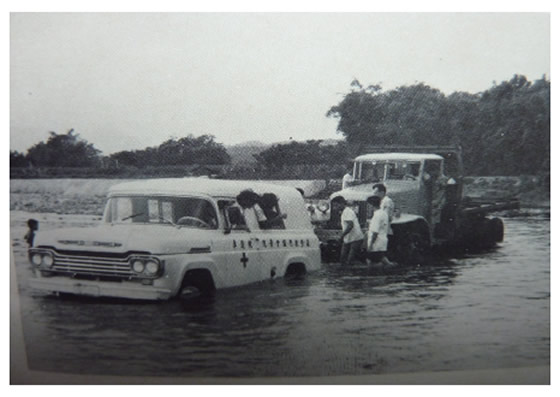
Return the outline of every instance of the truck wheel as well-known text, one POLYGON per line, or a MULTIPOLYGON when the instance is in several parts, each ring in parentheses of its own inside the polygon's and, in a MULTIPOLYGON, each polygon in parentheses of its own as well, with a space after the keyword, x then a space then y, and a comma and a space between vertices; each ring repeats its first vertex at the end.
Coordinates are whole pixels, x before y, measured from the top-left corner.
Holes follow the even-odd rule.
POLYGON ((321 258, 323 262, 327 263, 331 263, 338 262, 340 258, 341 245, 338 241, 330 240, 325 243, 321 244, 321 258))
POLYGON ((424 263, 429 250, 429 239, 426 231, 423 231, 422 228, 417 225, 410 225, 410 230, 402 230, 394 236, 395 240, 394 253, 393 259, 400 264, 408 266, 415 265, 420 265, 424 263))
POLYGON ((407 248, 408 254, 407 265, 422 265, 425 261, 426 256, 428 252, 427 241, 427 237, 420 232, 416 231, 410 233, 408 241, 408 246, 407 248))

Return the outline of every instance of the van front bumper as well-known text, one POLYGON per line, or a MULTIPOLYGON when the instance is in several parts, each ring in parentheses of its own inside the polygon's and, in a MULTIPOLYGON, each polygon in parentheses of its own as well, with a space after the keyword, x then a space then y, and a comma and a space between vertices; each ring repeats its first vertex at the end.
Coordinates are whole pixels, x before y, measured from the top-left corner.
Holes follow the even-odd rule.
POLYGON ((54 277, 45 277, 35 278, 30 280, 30 286, 34 289, 53 293, 55 292, 97 297, 107 297, 146 300, 167 300, 173 295, 170 289, 126 282, 113 282, 99 281, 79 280, 56 276, 54 277))

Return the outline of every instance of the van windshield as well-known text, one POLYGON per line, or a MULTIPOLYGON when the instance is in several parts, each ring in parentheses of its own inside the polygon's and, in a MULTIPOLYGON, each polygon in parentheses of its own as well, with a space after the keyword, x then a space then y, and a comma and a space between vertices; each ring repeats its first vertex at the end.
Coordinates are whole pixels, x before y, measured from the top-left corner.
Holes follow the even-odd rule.
POLYGON ((207 229, 216 229, 218 226, 217 216, 213 205, 207 200, 199 198, 177 197, 142 196, 120 196, 110 198, 107 204, 105 214, 105 222, 116 224, 165 224, 207 229))

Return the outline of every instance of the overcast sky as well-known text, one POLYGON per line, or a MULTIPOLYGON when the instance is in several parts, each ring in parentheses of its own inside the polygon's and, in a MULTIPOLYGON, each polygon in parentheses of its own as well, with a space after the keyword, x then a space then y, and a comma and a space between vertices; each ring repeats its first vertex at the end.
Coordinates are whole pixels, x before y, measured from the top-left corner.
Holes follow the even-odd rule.
POLYGON ((10 149, 24 152, 34 144, 48 139, 48 131, 63 133, 72 128, 105 154, 157 145, 170 137, 210 134, 219 142, 227 145, 257 140, 268 143, 290 140, 342 138, 336 131, 337 120, 325 117, 329 108, 340 102, 355 77, 365 85, 380 83, 384 90, 422 82, 449 94, 455 91, 480 92, 517 74, 524 74, 530 81, 550 75, 550 14, 429 14, 423 13, 391 14, 45 14, 11 14, 10 96, 10 149))

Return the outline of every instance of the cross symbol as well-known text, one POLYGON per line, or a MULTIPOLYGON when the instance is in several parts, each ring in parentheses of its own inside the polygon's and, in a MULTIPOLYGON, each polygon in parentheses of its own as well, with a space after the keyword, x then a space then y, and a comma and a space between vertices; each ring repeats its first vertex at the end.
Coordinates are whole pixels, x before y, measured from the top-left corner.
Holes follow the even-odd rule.
POLYGON ((240 262, 244 263, 243 264, 243 267, 246 268, 247 264, 247 263, 249 259, 246 255, 244 251, 242 254, 242 259, 241 257, 240 262))

